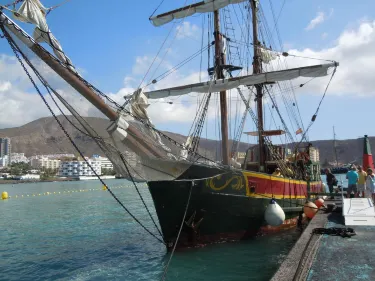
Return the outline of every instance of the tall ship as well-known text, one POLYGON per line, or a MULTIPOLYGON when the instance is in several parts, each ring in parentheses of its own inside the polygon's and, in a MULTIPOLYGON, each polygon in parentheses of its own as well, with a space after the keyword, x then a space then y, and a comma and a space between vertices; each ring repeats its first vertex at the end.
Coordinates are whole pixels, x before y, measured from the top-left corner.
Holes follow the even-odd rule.
POLYGON ((162 74, 152 78, 148 84, 141 84, 131 95, 125 96, 125 102, 119 103, 83 78, 52 33, 46 21, 46 15, 52 10, 43 6, 39 0, 25 0, 0 10, 0 25, 2 33, 37 92, 73 145, 75 139, 64 129, 56 114, 61 114, 79 130, 94 140, 104 153, 113 163, 117 173, 136 183, 140 181, 146 182, 152 197, 159 224, 153 219, 155 229, 148 229, 148 233, 158 233, 168 249, 199 246, 204 244, 245 239, 261 233, 273 232, 295 225, 309 192, 319 192, 323 189, 320 177, 319 152, 308 141, 308 131, 318 115, 318 106, 308 127, 304 128, 300 121, 296 131, 289 129, 277 102, 278 97, 284 98, 289 110, 296 112, 298 107, 291 80, 295 80, 301 87, 313 79, 321 79, 326 76, 322 101, 338 65, 335 61, 322 60, 321 64, 310 64, 317 61, 299 57, 300 67, 286 68, 286 59, 298 56, 282 51, 275 51, 266 34, 270 32, 265 24, 262 0, 207 0, 149 17, 155 27, 183 21, 193 16, 201 16, 206 24, 202 31, 208 35, 200 50, 188 58, 208 52, 207 81, 160 89, 158 83, 171 72, 179 68, 186 60, 162 74), (181 97, 195 93, 198 97, 196 116, 186 116, 192 123, 187 140, 176 140, 169 134, 157 129, 148 116, 148 108, 153 101, 171 102, 172 97, 181 97), (200 147, 203 131, 207 122, 210 108, 216 108, 219 118, 220 152, 215 155, 207 156, 200 147), (76 103, 73 97, 81 96, 104 117, 108 118, 107 135, 95 129, 85 120, 82 103, 76 103), (276 201, 285 214, 285 220, 277 226, 270 226, 265 219, 265 213, 271 199, 276 201), (267 105, 281 121, 281 127, 266 129, 264 118, 267 105), (33 24, 35 28, 31 37, 9 17, 10 12, 15 20, 33 24), (234 95, 243 114, 234 123, 231 110, 234 95), (244 134, 257 137, 257 145, 247 145, 245 152, 240 138, 244 134), (250 119, 257 130, 244 133, 246 119, 250 119), (231 17, 238 13, 244 20, 236 25, 232 24, 231 17), (272 141, 275 136, 283 136, 285 143, 272 141))

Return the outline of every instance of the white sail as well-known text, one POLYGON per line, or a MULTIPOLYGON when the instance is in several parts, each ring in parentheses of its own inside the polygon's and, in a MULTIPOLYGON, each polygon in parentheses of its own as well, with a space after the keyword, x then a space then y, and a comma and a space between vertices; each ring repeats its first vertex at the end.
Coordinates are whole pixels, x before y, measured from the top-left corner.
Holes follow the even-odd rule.
POLYGON ((33 37, 37 43, 44 42, 48 44, 52 47, 53 51, 58 58, 72 70, 76 72, 74 67, 70 59, 65 55, 59 42, 54 36, 51 32, 46 21, 46 13, 47 9, 43 6, 39 0, 25 0, 18 10, 13 12, 13 15, 16 19, 26 23, 31 23, 35 25, 35 29, 33 33, 33 37))
POLYGON ((328 75, 328 69, 339 65, 335 62, 330 64, 316 65, 303 67, 284 70, 251 75, 205 82, 158 90, 154 91, 144 92, 145 96, 150 99, 167 98, 165 97, 184 95, 193 92, 202 93, 213 92, 217 92, 236 88, 242 85, 246 85, 247 86, 271 82, 290 80, 300 77, 322 77, 328 75))
POLYGON ((152 17, 150 19, 154 26, 160 26, 170 22, 175 19, 179 19, 187 17, 192 15, 196 13, 202 13, 213 12, 226 6, 230 4, 234 4, 244 2, 247 0, 206 0, 201 2, 194 4, 175 10, 171 12, 152 17))

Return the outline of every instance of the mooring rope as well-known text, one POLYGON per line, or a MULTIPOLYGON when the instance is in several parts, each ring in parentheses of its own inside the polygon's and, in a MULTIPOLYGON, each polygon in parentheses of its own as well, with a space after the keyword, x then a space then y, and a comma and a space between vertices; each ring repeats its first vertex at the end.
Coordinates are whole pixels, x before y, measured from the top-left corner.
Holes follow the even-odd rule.
POLYGON ((4 24, 0 24, 0 27, 4 35, 12 49, 15 55, 29 79, 47 107, 50 112, 68 139, 76 150, 84 160, 88 166, 101 183, 105 186, 108 191, 112 196, 127 213, 147 232, 156 239, 163 244, 165 244, 165 242, 159 238, 143 225, 130 211, 118 198, 110 189, 84 156, 82 152, 78 147, 55 114, 38 87, 28 71, 18 53, 20 53, 25 61, 34 72, 44 86, 47 87, 47 86, 44 82, 44 80, 38 71, 31 63, 26 56, 20 49, 9 34, 3 25, 4 24))
POLYGON ((170 263, 171 261, 177 245, 185 220, 189 205, 191 197, 192 189, 194 185, 194 181, 192 181, 191 184, 187 202, 184 214, 177 237, 175 241, 174 246, 169 259, 166 266, 165 267, 161 280, 162 281, 164 281, 166 277, 170 263))

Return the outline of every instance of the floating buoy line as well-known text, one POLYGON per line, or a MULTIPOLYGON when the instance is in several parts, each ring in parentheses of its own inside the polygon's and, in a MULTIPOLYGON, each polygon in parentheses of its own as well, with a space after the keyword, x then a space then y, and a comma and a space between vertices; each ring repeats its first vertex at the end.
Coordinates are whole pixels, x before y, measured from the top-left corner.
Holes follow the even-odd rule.
MULTIPOLYGON (((107 190, 106 186, 101 187, 103 188, 82 189, 66 190, 59 191, 47 192, 31 194, 18 194, 11 196, 10 197, 7 191, 3 191, 1 197, 2 200, 12 199, 16 199, 32 197, 46 196, 61 195, 65 195, 69 194, 82 192, 97 191, 105 191, 107 190)), ((111 189, 129 188, 131 186, 127 185, 123 185, 125 186, 119 186, 111 187, 111 189)))

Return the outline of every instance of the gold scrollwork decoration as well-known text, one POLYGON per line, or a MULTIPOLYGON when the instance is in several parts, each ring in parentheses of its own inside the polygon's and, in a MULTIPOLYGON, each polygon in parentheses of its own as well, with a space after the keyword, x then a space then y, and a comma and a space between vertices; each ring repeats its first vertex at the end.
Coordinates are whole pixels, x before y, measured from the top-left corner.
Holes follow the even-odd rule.
POLYGON ((206 185, 208 185, 211 189, 216 191, 220 191, 226 188, 231 184, 231 188, 235 190, 240 190, 244 188, 243 177, 239 175, 235 175, 228 179, 227 179, 223 185, 219 186, 216 185, 215 180, 220 180, 221 178, 221 176, 220 176, 206 180, 206 185))

